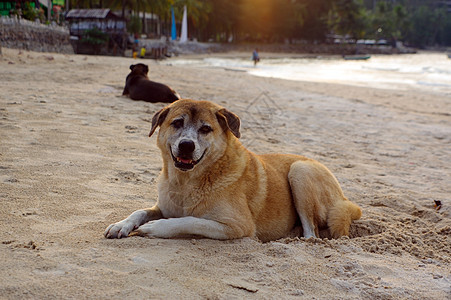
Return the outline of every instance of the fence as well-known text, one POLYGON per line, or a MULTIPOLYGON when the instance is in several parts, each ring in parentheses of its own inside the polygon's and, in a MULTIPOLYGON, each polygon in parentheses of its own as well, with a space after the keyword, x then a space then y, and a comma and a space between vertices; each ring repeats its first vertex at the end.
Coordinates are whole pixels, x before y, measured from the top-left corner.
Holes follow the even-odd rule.
POLYGON ((39 22, 35 22, 24 19, 18 18, 14 16, 12 17, 5 16, 1 16, 0 19, 0 25, 11 26, 18 26, 31 27, 37 29, 44 29, 48 30, 49 29, 53 31, 64 33, 69 33, 69 29, 66 27, 53 24, 45 25, 47 24, 42 24, 39 22))
POLYGON ((8 17, 2 16, 0 19, 0 42, 3 47, 43 52, 73 53, 73 49, 69 41, 69 32, 68 28, 52 24, 53 25, 45 25, 40 23, 14 17, 8 17))

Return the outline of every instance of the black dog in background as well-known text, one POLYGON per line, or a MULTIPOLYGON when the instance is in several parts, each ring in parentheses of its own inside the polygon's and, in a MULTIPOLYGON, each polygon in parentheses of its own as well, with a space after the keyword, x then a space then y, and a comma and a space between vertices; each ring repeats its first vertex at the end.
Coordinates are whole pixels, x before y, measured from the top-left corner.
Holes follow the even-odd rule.
POLYGON ((131 65, 130 67, 131 71, 126 78, 126 82, 124 90, 122 95, 129 95, 130 98, 134 100, 141 100, 149 102, 165 102, 170 103, 180 99, 180 96, 171 88, 167 85, 149 80, 147 75, 149 70, 148 66, 144 64, 138 63, 140 64, 131 65))

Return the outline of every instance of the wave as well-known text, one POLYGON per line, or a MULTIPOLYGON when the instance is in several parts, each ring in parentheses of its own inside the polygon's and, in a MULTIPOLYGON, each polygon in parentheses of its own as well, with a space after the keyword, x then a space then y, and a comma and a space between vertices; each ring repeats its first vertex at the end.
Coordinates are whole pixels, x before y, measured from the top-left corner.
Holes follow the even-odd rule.
POLYGON ((347 61, 337 57, 305 58, 271 58, 265 59, 263 53, 261 62, 255 68, 251 59, 239 58, 225 58, 211 57, 200 59, 182 59, 170 60, 172 65, 188 65, 202 67, 222 68, 227 70, 244 71, 252 75, 257 76, 302 81, 334 83, 369 87, 393 89, 407 89, 412 88, 432 90, 438 92, 451 93, 451 60, 441 53, 421 53, 419 54, 389 55, 374 55, 367 61, 347 61))

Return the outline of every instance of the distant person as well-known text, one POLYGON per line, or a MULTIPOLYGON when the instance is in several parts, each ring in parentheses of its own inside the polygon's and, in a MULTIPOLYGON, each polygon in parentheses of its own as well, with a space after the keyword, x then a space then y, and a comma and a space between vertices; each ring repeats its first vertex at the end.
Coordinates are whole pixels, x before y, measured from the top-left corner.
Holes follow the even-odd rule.
POLYGON ((253 51, 252 58, 253 62, 254 60, 254 66, 258 65, 257 64, 260 60, 258 50, 258 48, 257 48, 253 51))
POLYGON ((134 39, 132 47, 132 56, 135 60, 136 59, 138 55, 139 45, 139 41, 138 34, 135 33, 134 35, 134 39))
POLYGON ((143 46, 141 49, 140 54, 140 58, 145 58, 146 52, 146 48, 143 46))
POLYGON ((134 46, 137 50, 139 43, 139 38, 138 34, 135 33, 134 36, 134 40, 133 44, 134 42, 134 46))

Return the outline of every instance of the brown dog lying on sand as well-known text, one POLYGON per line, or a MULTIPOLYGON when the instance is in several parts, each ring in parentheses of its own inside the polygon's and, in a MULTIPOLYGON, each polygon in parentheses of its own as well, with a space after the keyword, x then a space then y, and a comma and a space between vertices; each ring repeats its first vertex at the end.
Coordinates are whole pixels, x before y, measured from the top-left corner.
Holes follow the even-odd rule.
POLYGON ((131 71, 126 78, 126 82, 125 87, 123 91, 123 95, 129 95, 130 98, 134 100, 141 100, 149 102, 165 102, 170 103, 180 99, 180 96, 171 88, 164 84, 152 81, 149 80, 147 75, 149 70, 147 65, 139 63, 140 64, 131 65, 130 67, 131 71))
POLYGON ((360 218, 361 209, 345 197, 334 175, 323 165, 316 161, 299 155, 277 154, 257 155, 247 150, 240 142, 240 119, 235 114, 220 106, 208 101, 179 100, 157 112, 152 120, 152 126, 149 136, 160 126, 157 142, 162 154, 163 166, 158 185, 159 196, 156 205, 151 208, 135 211, 129 217, 108 227, 103 235, 108 238, 125 238, 133 231, 142 236, 168 238, 194 235, 215 239, 231 239, 256 236, 263 241, 279 239, 289 234, 300 218, 304 237, 319 237, 319 230, 328 229, 331 236, 337 238, 348 234, 351 222, 360 218))

